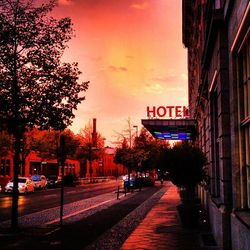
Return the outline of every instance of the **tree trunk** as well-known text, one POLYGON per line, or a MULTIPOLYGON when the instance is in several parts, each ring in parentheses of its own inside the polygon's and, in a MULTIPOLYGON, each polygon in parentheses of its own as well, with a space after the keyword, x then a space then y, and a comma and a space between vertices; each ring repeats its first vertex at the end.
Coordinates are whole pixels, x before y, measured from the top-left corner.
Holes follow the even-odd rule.
POLYGON ((130 191, 130 181, 131 169, 129 165, 128 170, 128 191, 130 191))
POLYGON ((66 154, 65 149, 66 151, 65 143, 65 139, 64 135, 61 135, 60 138, 60 156, 61 170, 62 178, 61 189, 60 206, 60 224, 62 227, 63 221, 63 215, 64 197, 64 189, 65 181, 64 174, 64 170, 66 158, 66 154))
POLYGON ((21 137, 20 130, 18 127, 14 132, 14 136, 15 140, 14 147, 15 151, 14 156, 14 171, 13 186, 12 205, 12 209, 11 226, 12 230, 14 230, 15 231, 18 227, 18 179, 20 160, 20 147, 21 137))
POLYGON ((90 183, 92 183, 92 176, 93 172, 92 163, 92 159, 90 159, 89 162, 89 169, 90 179, 90 183))
MULTIPOLYGON (((14 151, 15 149, 14 158, 14 177, 13 184, 12 209, 11 226, 13 231, 16 231, 18 227, 18 179, 20 160, 21 137, 21 132, 20 111, 20 103, 19 99, 20 89, 18 85, 17 70, 17 40, 15 35, 16 31, 16 29, 14 29, 14 48, 13 67, 14 65, 13 74, 13 83, 12 87, 13 91, 13 96, 14 106, 13 113, 14 117, 13 122, 14 122, 12 128, 15 142, 14 143, 14 151)), ((16 14, 15 16, 15 20, 14 21, 16 25, 16 14)))
POLYGON ((22 156, 21 165, 21 175, 24 176, 25 176, 26 172, 25 174, 25 162, 26 158, 23 154, 22 156))

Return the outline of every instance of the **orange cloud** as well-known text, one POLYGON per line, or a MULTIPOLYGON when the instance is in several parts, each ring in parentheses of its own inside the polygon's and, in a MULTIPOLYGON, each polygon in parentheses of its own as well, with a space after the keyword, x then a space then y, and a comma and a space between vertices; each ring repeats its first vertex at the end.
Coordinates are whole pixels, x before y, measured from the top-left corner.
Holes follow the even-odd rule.
POLYGON ((163 87, 159 84, 153 84, 149 85, 149 84, 145 86, 145 91, 148 93, 161 94, 163 89, 163 87))
POLYGON ((125 67, 118 67, 111 65, 107 68, 111 71, 114 72, 125 72, 129 70, 125 67))
POLYGON ((73 5, 73 0, 58 0, 58 4, 60 5, 64 5, 68 6, 73 5))
POLYGON ((148 3, 146 2, 142 2, 144 3, 134 3, 130 5, 130 8, 140 10, 144 10, 148 8, 148 3))
POLYGON ((182 47, 181 14, 181 0, 175 1, 157 0, 58 0, 60 6, 55 9, 56 17, 70 16, 74 24, 75 35, 69 43, 69 47, 64 54, 64 61, 78 61, 80 70, 84 73, 79 78, 83 81, 90 80, 90 86, 86 94, 86 100, 80 105, 75 113, 76 117, 71 128, 77 132, 90 119, 94 117, 98 119, 98 128, 107 139, 106 143, 110 140, 114 140, 112 136, 114 130, 121 131, 127 117, 131 117, 136 125, 140 125, 140 118, 146 118, 146 107, 161 105, 186 105, 188 101, 187 86, 187 65, 186 50, 182 47))

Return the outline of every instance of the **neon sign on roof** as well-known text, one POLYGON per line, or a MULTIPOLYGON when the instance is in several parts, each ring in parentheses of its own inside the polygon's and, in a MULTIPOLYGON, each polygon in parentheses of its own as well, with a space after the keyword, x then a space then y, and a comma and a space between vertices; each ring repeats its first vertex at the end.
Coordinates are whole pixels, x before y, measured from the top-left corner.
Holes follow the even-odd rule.
POLYGON ((147 116, 149 119, 160 118, 185 118, 189 117, 188 110, 189 109, 185 106, 153 106, 151 107, 147 106, 147 116))
POLYGON ((154 131, 153 133, 156 138, 163 140, 191 140, 192 136, 192 133, 188 132, 162 132, 154 131))

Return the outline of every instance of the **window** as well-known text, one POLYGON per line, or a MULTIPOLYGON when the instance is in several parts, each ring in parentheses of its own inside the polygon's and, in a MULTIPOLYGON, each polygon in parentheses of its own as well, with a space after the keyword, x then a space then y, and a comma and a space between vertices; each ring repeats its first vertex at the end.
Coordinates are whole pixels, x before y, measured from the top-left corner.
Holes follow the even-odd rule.
POLYGON ((5 160, 3 159, 1 160, 0 171, 0 175, 4 175, 5 173, 4 168, 5 170, 4 164, 5 166, 5 160))
POLYGON ((207 144, 206 139, 206 120, 204 117, 203 122, 203 146, 202 144, 203 148, 203 152, 206 152, 206 142, 207 144))
POLYGON ((211 110, 211 133, 212 153, 212 194, 215 198, 220 196, 220 179, 219 150, 218 126, 218 103, 217 88, 211 92, 210 102, 211 110))
POLYGON ((242 173, 246 173, 246 178, 242 179, 243 191, 247 195, 243 195, 243 205, 245 204, 250 209, 250 36, 249 36, 242 48, 239 54, 238 61, 238 69, 239 89, 240 97, 239 95, 240 119, 240 134, 241 146, 240 150, 241 154, 241 165, 242 173))
POLYGON ((10 175, 10 161, 9 159, 5 160, 6 159, 1 159, 0 170, 0 175, 10 175))
POLYGON ((6 160, 5 173, 6 175, 10 175, 10 160, 6 160))

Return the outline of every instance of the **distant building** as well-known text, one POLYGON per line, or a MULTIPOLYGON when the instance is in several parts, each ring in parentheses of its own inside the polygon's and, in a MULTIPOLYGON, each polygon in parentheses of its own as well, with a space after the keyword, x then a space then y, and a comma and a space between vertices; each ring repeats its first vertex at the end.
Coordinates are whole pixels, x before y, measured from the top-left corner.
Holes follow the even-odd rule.
MULTIPOLYGON (((125 170, 123 165, 119 164, 115 164, 114 161, 115 149, 110 147, 105 147, 104 153, 102 158, 101 159, 95 160, 92 163, 92 167, 93 171, 92 173, 92 177, 111 176, 117 177, 123 175, 125 170)), ((87 170, 86 177, 90 177, 90 168, 89 161, 87 161, 87 170)))
MULTIPOLYGON (((26 176, 37 174, 44 174, 45 176, 54 175, 61 175, 61 168, 55 158, 44 159, 40 157, 38 152, 31 151, 25 160, 25 166, 23 170, 20 164, 19 175, 26 176)), ((93 173, 92 174, 93 177, 110 176, 118 177, 127 172, 123 165, 114 163, 115 149, 110 147, 106 147, 103 154, 102 158, 93 161, 92 164, 93 173)), ((14 170, 13 153, 9 152, 8 156, 0 157, 0 176, 6 176, 12 178, 14 175, 14 170)), ((80 163, 78 160, 66 158, 64 174, 72 174, 78 177, 84 177, 85 175, 81 175, 81 168, 80 163)), ((86 177, 90 177, 89 170, 89 160, 86 162, 86 177)))
POLYGON ((219 246, 225 249, 249 249, 250 243, 250 115, 250 2, 246 0, 235 1, 231 0, 183 0, 183 42, 188 51, 188 80, 190 116, 197 121, 197 131, 198 135, 195 142, 206 153, 208 160, 208 172, 210 179, 210 183, 200 186, 199 193, 203 204, 209 213, 212 232, 219 246))
POLYGON ((0 176, 13 176, 13 153, 9 152, 6 156, 0 156, 0 176))
MULTIPOLYGON (((42 159, 39 155, 39 154, 33 151, 31 151, 25 160, 25 166, 24 170, 20 165, 19 171, 19 175, 26 176, 27 176, 35 174, 44 174, 45 176, 52 175, 61 175, 61 168, 58 164, 57 159, 42 159)), ((7 176, 11 178, 14 176, 14 170, 13 153, 10 152, 7 156, 3 157, 0 157, 0 175, 3 176, 7 176)), ((80 172, 80 164, 78 160, 70 159, 66 159, 65 166, 65 174, 69 174, 70 173, 76 176, 79 176, 80 172)))

